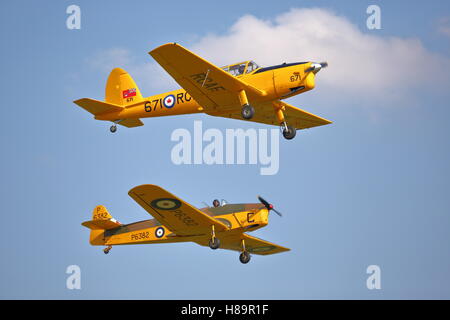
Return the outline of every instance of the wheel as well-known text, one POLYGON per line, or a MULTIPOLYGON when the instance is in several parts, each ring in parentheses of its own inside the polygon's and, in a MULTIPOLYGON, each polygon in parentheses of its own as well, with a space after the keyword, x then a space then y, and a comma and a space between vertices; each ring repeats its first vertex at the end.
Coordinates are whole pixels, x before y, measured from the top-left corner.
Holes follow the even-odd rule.
POLYGON ((218 249, 220 245, 220 240, 217 238, 213 238, 215 239, 210 239, 209 242, 209 247, 214 250, 218 249))
POLYGON ((242 107, 241 114, 244 119, 248 120, 252 118, 255 112, 254 108, 251 105, 247 104, 242 107))
POLYGON ((109 250, 107 249, 102 250, 104 251, 104 254, 108 254, 109 252, 109 250))
POLYGON ((287 130, 285 127, 283 130, 283 135, 285 139, 289 140, 293 139, 296 135, 296 128, 295 128, 291 126, 287 126, 287 130))
POLYGON ((241 263, 246 264, 250 261, 251 257, 249 253, 245 251, 240 254, 239 259, 241 263))
POLYGON ((115 133, 117 130, 117 126, 116 125, 112 125, 110 128, 110 132, 113 133, 115 133))

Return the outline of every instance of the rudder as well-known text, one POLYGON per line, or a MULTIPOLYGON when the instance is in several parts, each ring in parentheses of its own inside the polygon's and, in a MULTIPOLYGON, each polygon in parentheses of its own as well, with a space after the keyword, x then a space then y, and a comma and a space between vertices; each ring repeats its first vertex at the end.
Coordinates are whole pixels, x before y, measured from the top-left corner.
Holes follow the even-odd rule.
POLYGON ((105 207, 101 205, 94 208, 92 216, 92 220, 83 222, 82 225, 90 229, 91 230, 90 235, 90 245, 102 245, 105 243, 104 236, 104 231, 107 230, 116 228, 121 226, 122 224, 111 216, 105 207))
POLYGON ((108 103, 114 104, 122 106, 126 106, 143 100, 143 98, 140 91, 132 77, 124 70, 120 68, 114 68, 111 72, 108 78, 105 90, 105 101, 108 103))

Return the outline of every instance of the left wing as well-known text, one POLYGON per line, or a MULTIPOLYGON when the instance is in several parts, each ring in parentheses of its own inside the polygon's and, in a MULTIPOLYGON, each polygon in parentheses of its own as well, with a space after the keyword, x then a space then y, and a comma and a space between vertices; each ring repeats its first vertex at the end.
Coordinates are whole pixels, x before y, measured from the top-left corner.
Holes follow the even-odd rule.
POLYGON ((244 82, 176 43, 169 43, 156 48, 148 53, 176 80, 176 82, 181 86, 203 107, 207 110, 218 110, 239 104, 238 91, 245 90, 250 100, 256 96, 261 97, 266 93, 244 82))
MULTIPOLYGON (((281 104, 284 109, 283 113, 288 124, 293 126, 297 129, 304 129, 333 123, 328 120, 291 105, 283 101, 278 100, 276 103, 281 104)), ((207 113, 210 115, 255 122, 273 125, 280 125, 277 120, 272 102, 261 102, 252 104, 255 108, 255 114, 251 120, 243 120, 241 113, 241 108, 226 112, 207 113)))
POLYGON ((202 212, 196 208, 160 187, 155 185, 142 185, 133 188, 128 193, 133 199, 162 224, 166 226, 169 230, 181 236, 194 235, 202 235, 210 233, 213 225, 216 231, 223 231, 229 229, 226 225, 202 212))
MULTIPOLYGON (((227 236, 220 238, 220 248, 225 249, 237 251, 242 251, 241 242, 242 238, 244 240, 246 249, 249 253, 261 255, 266 255, 279 253, 287 251, 290 251, 290 249, 272 243, 243 233, 244 234, 238 234, 227 236)), ((196 242, 206 246, 208 245, 206 240, 203 240, 203 242, 196 242)))

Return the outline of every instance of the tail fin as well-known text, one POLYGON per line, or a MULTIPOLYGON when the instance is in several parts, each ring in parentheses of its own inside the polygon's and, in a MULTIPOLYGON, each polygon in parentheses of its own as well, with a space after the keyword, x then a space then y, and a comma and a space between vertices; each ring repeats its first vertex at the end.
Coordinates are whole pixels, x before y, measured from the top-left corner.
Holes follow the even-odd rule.
MULTIPOLYGON (((139 89, 129 74, 121 68, 116 68, 111 71, 106 84, 105 93, 105 101, 99 101, 94 99, 86 98, 79 99, 73 102, 75 103, 89 112, 95 115, 122 110, 126 106, 137 103, 143 100, 142 96, 139 89)), ((143 123, 139 121, 138 123, 132 123, 128 125, 124 122, 123 126, 133 127, 143 125, 143 123)))
POLYGON ((121 223, 116 220, 112 217, 104 206, 100 205, 95 207, 93 211, 92 220, 83 222, 82 225, 90 229, 91 229, 90 238, 90 243, 93 245, 103 245, 105 241, 104 240, 104 230, 113 229, 122 225, 121 223))
POLYGON ((108 78, 105 90, 105 101, 112 104, 121 106, 125 106, 144 100, 139 89, 134 81, 130 75, 124 70, 120 68, 114 68, 111 72, 108 78))

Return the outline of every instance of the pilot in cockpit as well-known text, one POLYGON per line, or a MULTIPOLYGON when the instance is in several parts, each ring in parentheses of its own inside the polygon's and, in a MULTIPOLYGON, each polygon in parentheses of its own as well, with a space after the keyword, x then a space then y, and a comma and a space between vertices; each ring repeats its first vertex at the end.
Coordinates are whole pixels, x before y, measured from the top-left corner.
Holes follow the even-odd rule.
POLYGON ((245 64, 241 64, 239 67, 238 71, 238 75, 242 75, 244 72, 245 68, 245 64))
POLYGON ((219 207, 220 205, 220 201, 218 199, 214 199, 216 200, 213 200, 213 206, 215 207, 219 207))

